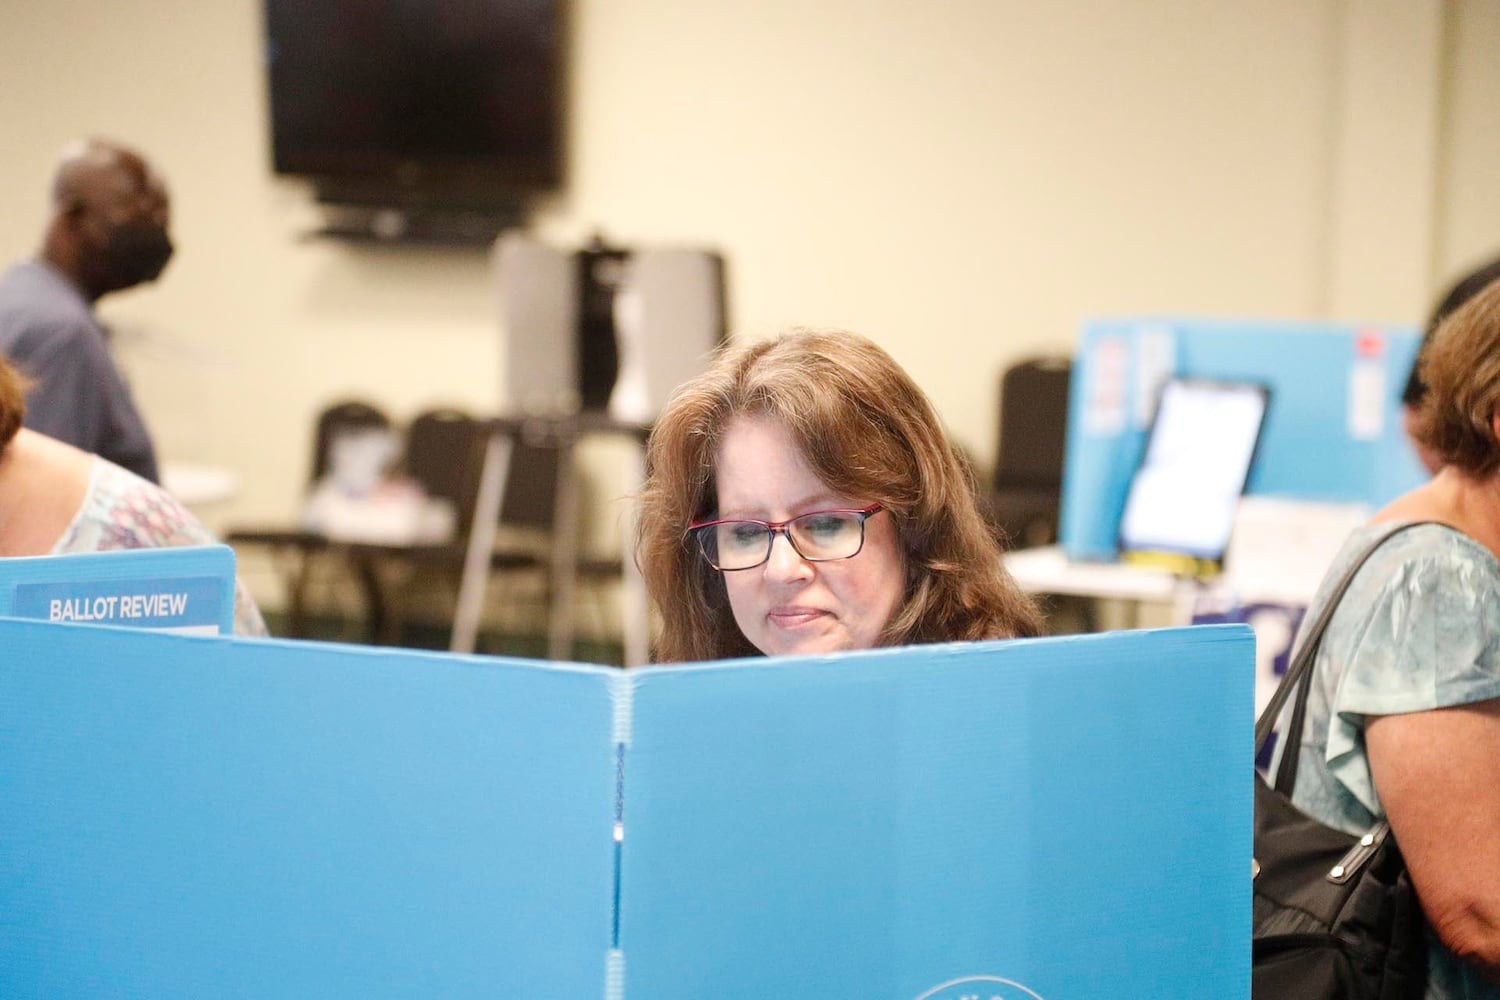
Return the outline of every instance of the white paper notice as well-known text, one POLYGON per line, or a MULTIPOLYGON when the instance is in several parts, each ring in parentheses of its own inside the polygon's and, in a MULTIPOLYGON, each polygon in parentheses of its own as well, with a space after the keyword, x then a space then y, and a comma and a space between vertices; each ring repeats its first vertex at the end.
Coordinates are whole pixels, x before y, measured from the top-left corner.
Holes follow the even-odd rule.
POLYGON ((1128 382, 1129 346, 1124 336, 1117 335, 1102 336, 1094 342, 1088 370, 1089 374, 1083 414, 1084 432, 1090 436, 1109 437, 1124 431, 1126 416, 1126 387, 1128 382))
POLYGON ((1354 362, 1350 369, 1348 399, 1348 433, 1351 438, 1358 441, 1378 440, 1383 434, 1386 387, 1385 365, 1379 359, 1361 359, 1354 362))
POLYGON ((1138 331, 1136 341, 1136 375, 1134 421, 1137 428, 1147 428, 1154 417, 1161 386, 1176 370, 1176 346, 1174 333, 1168 327, 1153 327, 1138 331))

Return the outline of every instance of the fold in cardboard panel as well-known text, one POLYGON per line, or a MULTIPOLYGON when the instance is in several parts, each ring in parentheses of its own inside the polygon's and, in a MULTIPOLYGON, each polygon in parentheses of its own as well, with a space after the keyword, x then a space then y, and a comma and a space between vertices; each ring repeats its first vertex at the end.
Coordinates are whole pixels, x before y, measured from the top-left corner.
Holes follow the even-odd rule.
POLYGON ((607 1000, 823 996, 950 1000, 957 997, 1246 996, 1248 979, 1252 634, 1244 625, 631 670, 293 642, 188 637, 133 630, 0 620, 0 862, 0 996, 83 996, 105 985, 124 996, 603 997, 607 1000))
POLYGON ((97 624, 211 635, 233 633, 235 564, 234 551, 224 544, 0 559, 0 616, 79 624, 97 624))

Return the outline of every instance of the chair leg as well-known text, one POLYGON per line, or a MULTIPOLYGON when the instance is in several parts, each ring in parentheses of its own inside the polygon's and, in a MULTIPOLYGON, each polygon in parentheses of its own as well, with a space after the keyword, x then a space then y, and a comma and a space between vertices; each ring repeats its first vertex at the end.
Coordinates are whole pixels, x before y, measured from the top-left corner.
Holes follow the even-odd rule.
POLYGON ((371 576, 379 587, 382 601, 376 640, 380 645, 402 645, 405 636, 407 592, 412 574, 409 566, 398 557, 388 561, 372 557, 371 576))
POLYGON ((296 571, 291 580, 287 614, 287 630, 290 638, 307 638, 306 596, 310 581, 315 554, 310 551, 304 550, 299 553, 299 562, 296 571))
POLYGON ((376 558, 369 553, 356 551, 351 553, 351 560, 360 583, 365 605, 367 640, 372 644, 392 645, 390 634, 392 620, 389 615, 385 591, 376 564, 376 558))

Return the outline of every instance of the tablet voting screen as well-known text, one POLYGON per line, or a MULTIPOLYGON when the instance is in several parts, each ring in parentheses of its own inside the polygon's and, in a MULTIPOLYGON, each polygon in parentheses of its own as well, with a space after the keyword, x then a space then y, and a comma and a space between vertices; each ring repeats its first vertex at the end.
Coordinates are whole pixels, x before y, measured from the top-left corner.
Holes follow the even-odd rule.
POLYGON ((1173 378, 1164 384, 1142 458, 1129 487, 1120 527, 1120 548, 1128 562, 1153 562, 1190 573, 1218 567, 1227 547, 1238 502, 1248 479, 1269 402, 1269 388, 1259 383, 1173 378))

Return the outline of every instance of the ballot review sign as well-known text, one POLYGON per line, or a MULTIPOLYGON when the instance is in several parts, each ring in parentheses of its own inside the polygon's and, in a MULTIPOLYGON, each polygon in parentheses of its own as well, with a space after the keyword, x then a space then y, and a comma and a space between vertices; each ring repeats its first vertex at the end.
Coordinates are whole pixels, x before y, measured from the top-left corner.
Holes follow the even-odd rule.
POLYGON ((217 635, 223 610, 220 580, 211 576, 128 579, 106 583, 54 582, 20 584, 15 587, 12 615, 18 617, 68 623, 130 626, 193 634, 217 635))
POLYGON ((213 635, 232 633, 235 566, 233 551, 224 545, 201 546, 0 559, 0 615, 60 623, 121 626, 188 634, 213 635))

